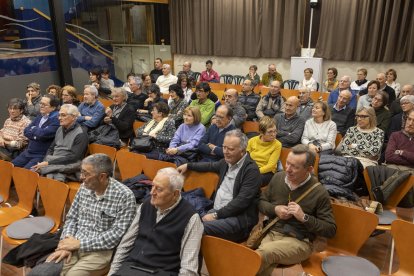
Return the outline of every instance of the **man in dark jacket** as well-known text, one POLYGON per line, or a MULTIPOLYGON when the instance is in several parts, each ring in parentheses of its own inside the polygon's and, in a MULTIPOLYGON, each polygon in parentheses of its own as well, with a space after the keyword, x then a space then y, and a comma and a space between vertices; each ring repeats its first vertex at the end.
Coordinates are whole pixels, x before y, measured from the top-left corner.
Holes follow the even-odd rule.
POLYGON ((220 180, 214 195, 214 208, 202 217, 204 225, 204 233, 210 235, 237 242, 241 242, 247 238, 252 228, 257 222, 258 218, 257 203, 259 198, 260 188, 260 173, 256 164, 246 152, 248 138, 239 129, 235 129, 226 133, 223 146, 224 159, 216 162, 189 163, 176 168, 183 174, 187 169, 196 171, 205 172, 209 171, 219 174, 220 180))

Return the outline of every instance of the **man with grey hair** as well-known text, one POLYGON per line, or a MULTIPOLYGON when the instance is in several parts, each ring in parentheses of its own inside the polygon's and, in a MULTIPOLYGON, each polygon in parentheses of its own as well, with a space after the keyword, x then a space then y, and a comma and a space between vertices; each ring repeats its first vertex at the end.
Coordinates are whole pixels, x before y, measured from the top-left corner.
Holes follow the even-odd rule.
POLYGON ((281 84, 283 81, 282 75, 278 72, 277 72, 275 64, 269 64, 268 67, 268 72, 263 74, 262 77, 262 84, 265 86, 269 86, 272 82, 278 80, 281 84))
POLYGON ((352 98, 352 93, 348 89, 340 91, 338 99, 336 103, 332 106, 330 106, 331 112, 331 119, 336 123, 338 134, 339 132, 343 137, 349 128, 355 124, 355 109, 349 106, 349 104, 352 98))
POLYGON ((177 77, 171 74, 171 68, 169 64, 163 64, 162 69, 162 71, 163 75, 159 76, 157 79, 156 83, 160 88, 161 93, 166 94, 170 93, 169 92, 169 86, 173 84, 176 84, 178 79, 177 77))
POLYGON ((79 175, 80 163, 85 154, 88 147, 88 136, 87 134, 76 120, 79 114, 77 107, 71 104, 65 104, 60 108, 58 118, 59 118, 60 126, 57 131, 54 140, 49 148, 43 161, 33 166, 31 169, 38 172, 42 175, 45 175, 49 178, 55 179, 63 182, 79 180, 79 175))
POLYGON ((239 101, 239 97, 238 93, 236 89, 230 88, 231 89, 227 89, 224 93, 225 102, 233 111, 233 115, 232 124, 237 128, 241 128, 242 124, 243 124, 247 117, 247 114, 245 109, 239 101))
POLYGON ((158 273, 155 275, 198 275, 198 258, 203 230, 203 226, 199 216, 194 209, 186 200, 181 198, 181 191, 185 178, 174 168, 165 168, 158 171, 153 181, 151 192, 151 197, 146 199, 138 209, 134 220, 118 246, 108 275, 130 276, 135 275, 151 275, 143 273, 158 273))
POLYGON ((259 119, 260 119, 264 116, 274 117, 277 113, 283 113, 282 108, 284 104, 285 100, 282 96, 281 93, 281 83, 278 81, 272 81, 270 84, 270 88, 268 94, 262 97, 256 109, 256 114, 259 119))
POLYGON ((94 129, 98 126, 105 115, 105 109, 102 103, 98 99, 98 91, 96 87, 92 85, 86 85, 84 89, 84 93, 83 102, 79 105, 78 109, 81 115, 77 118, 77 122, 79 123, 88 130, 94 129))
POLYGON ((303 88, 299 88, 299 97, 300 103, 296 111, 299 116, 305 120, 308 120, 312 115, 312 111, 314 103, 313 102, 310 96, 311 90, 307 87, 301 87, 303 88))
POLYGON ((95 154, 87 157, 82 161, 81 170, 81 179, 82 183, 68 212, 59 243, 55 251, 47 258, 45 263, 38 265, 29 274, 33 276, 42 275, 63 275, 105 275, 108 271, 114 250, 129 227, 134 216, 136 208, 135 198, 131 190, 121 183, 112 178, 113 165, 111 160, 106 154, 95 154))
POLYGON ((257 118, 256 113, 256 109, 261 99, 261 97, 253 91, 254 87, 254 85, 251 80, 247 79, 243 81, 242 88, 242 92, 240 96, 239 94, 238 100, 247 113, 247 117, 246 120, 251 121, 256 120, 257 118))
POLYGON ((178 75, 182 74, 187 76, 188 80, 191 84, 194 87, 196 83, 195 73, 191 70, 191 62, 187 61, 186 60, 183 64, 182 71, 179 72, 178 75))
POLYGON ((144 103, 148 96, 147 94, 143 93, 142 86, 142 82, 141 78, 137 77, 134 77, 134 81, 130 84, 130 88, 132 93, 129 93, 127 101, 128 105, 129 104, 133 107, 135 111, 134 113, 140 109, 144 109, 144 103))
POLYGON ((330 92, 328 99, 328 105, 331 106, 335 105, 338 99, 339 95, 340 92, 344 90, 348 90, 352 93, 352 97, 349 103, 349 106, 355 109, 356 109, 357 103, 357 91, 352 90, 350 87, 351 82, 351 78, 350 77, 345 75, 346 76, 341 77, 341 78, 339 82, 338 88, 330 92))
POLYGON ((260 191, 260 173, 258 167, 246 151, 248 138, 238 129, 234 129, 226 133, 223 144, 224 159, 214 162, 204 162, 184 164, 176 169, 182 173, 186 173, 187 169, 202 172, 214 172, 218 174, 220 180, 213 197, 215 207, 202 217, 204 224, 204 233, 210 235, 237 242, 241 242, 247 238, 253 226, 257 223, 258 217, 257 207, 260 191))

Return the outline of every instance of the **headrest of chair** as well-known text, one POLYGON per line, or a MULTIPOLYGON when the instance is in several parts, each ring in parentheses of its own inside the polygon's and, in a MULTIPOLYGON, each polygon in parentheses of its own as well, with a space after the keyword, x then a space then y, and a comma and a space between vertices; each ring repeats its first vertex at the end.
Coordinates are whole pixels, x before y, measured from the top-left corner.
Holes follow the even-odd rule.
POLYGON ((374 264, 367 260, 363 258, 355 256, 329 256, 322 261, 322 269, 325 274, 329 276, 350 276, 348 275, 357 276, 364 276, 368 275, 373 276, 380 275, 380 271, 374 264))
POLYGON ((17 239, 27 239, 31 237, 34 233, 43 234, 48 232, 55 226, 54 220, 48 217, 43 217, 39 217, 25 218, 12 223, 6 229, 6 233, 10 238, 17 239))

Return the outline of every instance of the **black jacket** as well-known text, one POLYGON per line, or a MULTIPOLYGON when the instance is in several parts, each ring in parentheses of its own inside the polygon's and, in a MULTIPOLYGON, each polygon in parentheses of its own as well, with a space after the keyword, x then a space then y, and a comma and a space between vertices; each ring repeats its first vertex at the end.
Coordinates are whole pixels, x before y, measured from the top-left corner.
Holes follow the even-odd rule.
MULTIPOLYGON (((224 207, 218 210, 217 213, 218 218, 237 217, 241 226, 244 228, 251 228, 258 222, 258 210, 257 206, 260 194, 260 172, 255 162, 247 155, 245 160, 235 179, 233 194, 233 199, 224 207)), ((223 158, 222 160, 215 162, 188 163, 188 169, 196 171, 205 172, 209 171, 219 174, 219 183, 213 196, 214 200, 217 191, 222 183, 228 169, 228 165, 223 158)))
MULTIPOLYGON (((131 138, 134 134, 133 129, 133 125, 135 118, 135 111, 133 107, 129 104, 127 104, 120 113, 118 117, 119 118, 113 117, 111 117, 112 121, 112 123, 117 129, 118 130, 120 139, 127 139, 131 138)), ((112 110, 114 109, 114 105, 109 106, 112 110)))

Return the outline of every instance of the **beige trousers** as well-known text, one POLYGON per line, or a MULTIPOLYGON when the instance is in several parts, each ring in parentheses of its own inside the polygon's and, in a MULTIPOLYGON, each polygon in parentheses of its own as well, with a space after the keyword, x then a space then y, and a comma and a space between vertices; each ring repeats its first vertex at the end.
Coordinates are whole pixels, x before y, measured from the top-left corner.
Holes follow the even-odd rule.
POLYGON ((64 264, 61 274, 61 276, 84 276, 101 275, 105 275, 109 270, 110 262, 113 254, 113 250, 105 250, 107 251, 86 252, 82 252, 76 251, 72 252, 72 256, 69 262, 64 264))

